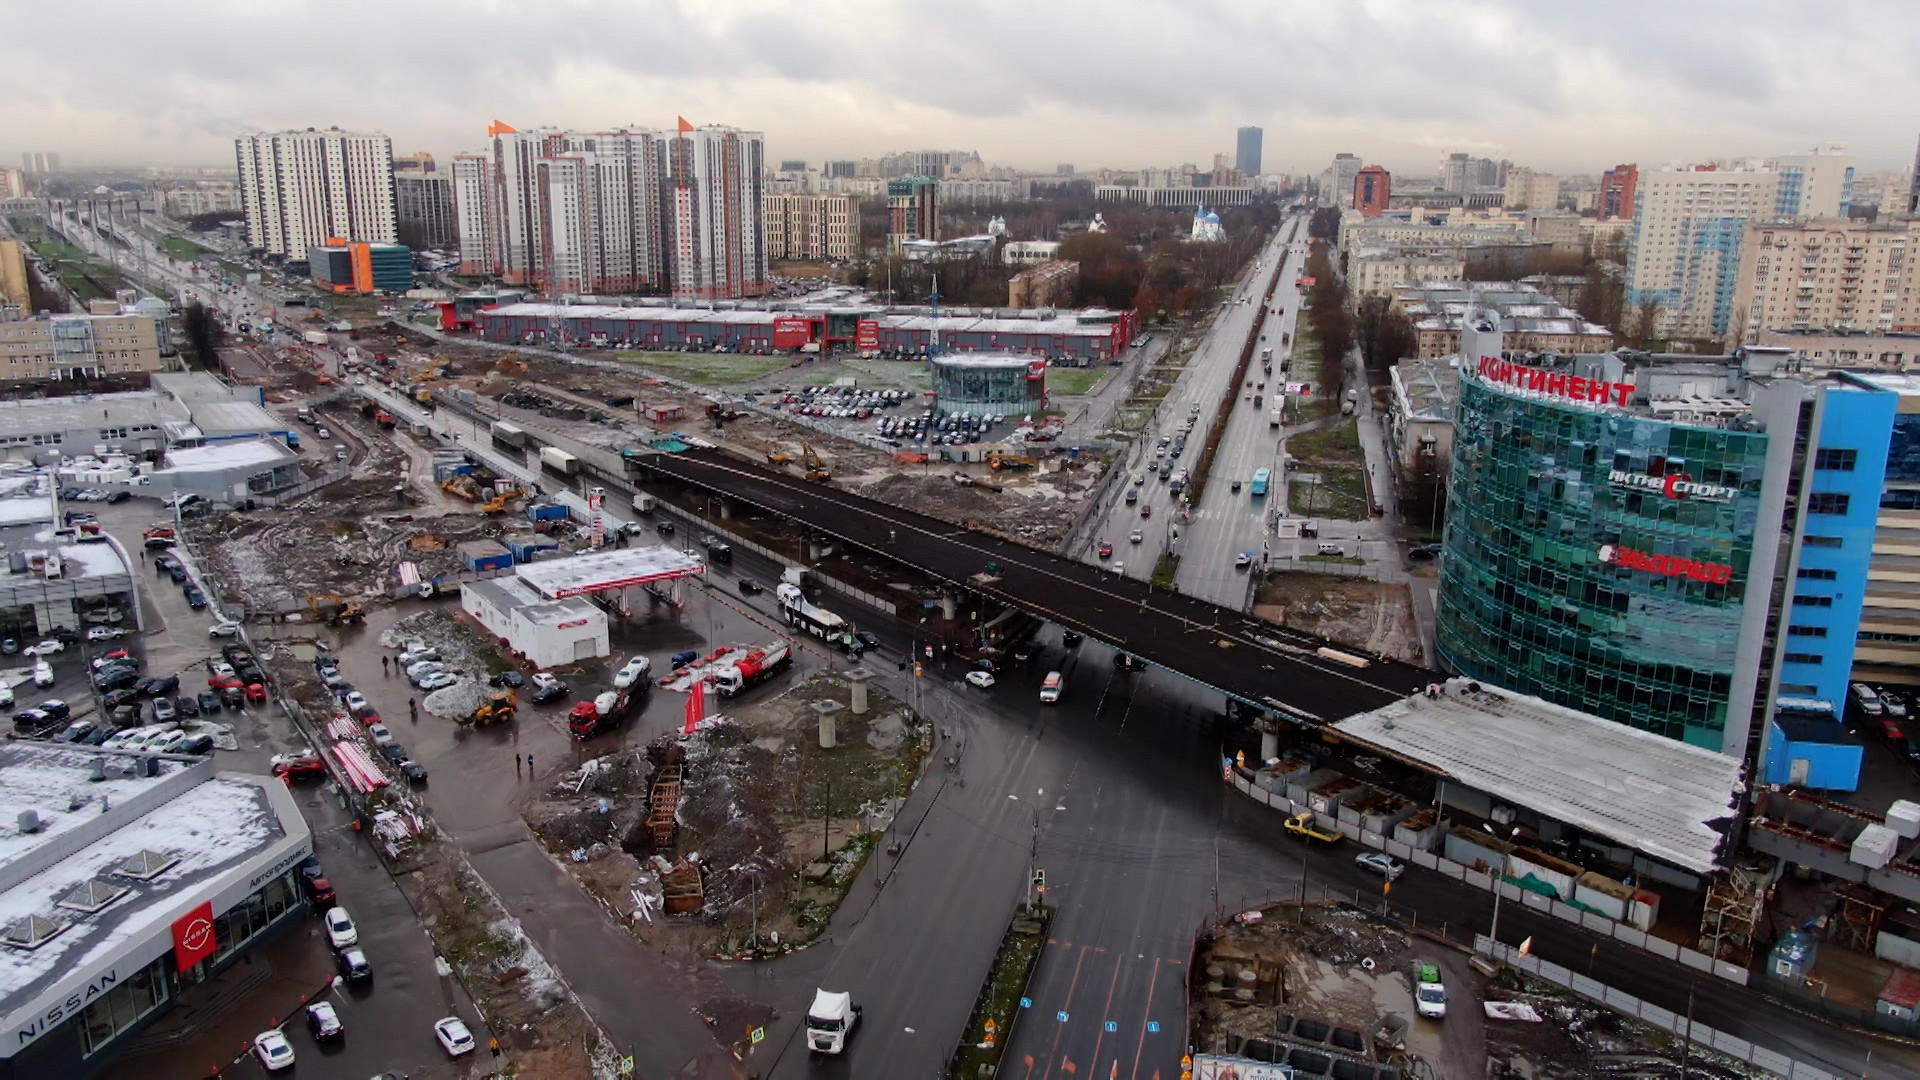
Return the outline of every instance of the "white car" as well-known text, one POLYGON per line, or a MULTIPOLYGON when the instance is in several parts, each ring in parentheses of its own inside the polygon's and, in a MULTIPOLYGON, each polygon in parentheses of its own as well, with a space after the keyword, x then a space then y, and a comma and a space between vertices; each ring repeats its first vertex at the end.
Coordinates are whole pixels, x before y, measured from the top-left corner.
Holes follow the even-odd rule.
POLYGON ((1142 543, 1144 539, 1144 530, 1137 528, 1130 532, 1130 542, 1137 545, 1142 543))
POLYGON ((215 661, 210 668, 210 674, 217 678, 237 678, 235 670, 232 665, 223 661, 215 661))
POLYGON ((4 683, 0 681, 0 708, 11 708, 15 703, 15 698, 12 688, 4 683))
POLYGON ((253 1041, 253 1050, 263 1067, 271 1073, 291 1067, 295 1059, 295 1051, 283 1033, 275 1028, 256 1035, 253 1041))
POLYGON ((1110 569, 1113 574, 1117 576, 1124 575, 1126 565, 1124 561, 1117 561, 1111 564, 1110 569))
POLYGON ((327 933, 330 943, 335 950, 348 948, 358 943, 357 929, 351 917, 343 908, 337 906, 327 909, 324 917, 327 933))
POLYGON ((541 691, 560 684, 556 676, 542 672, 537 672, 529 676, 529 684, 534 691, 541 691))
POLYGON ((964 679, 972 685, 983 689, 992 687, 995 683, 995 679, 992 673, 980 670, 968 671, 964 679))
POLYGON ((449 1056, 458 1057, 473 1051, 475 1047, 474 1039, 465 1022, 456 1017, 448 1017, 434 1022, 434 1034, 449 1056))
POLYGON ((344 704, 350 714, 357 716, 371 708, 368 700, 359 691, 349 691, 344 698, 344 704))
POLYGON ((52 666, 44 660, 37 660, 32 669, 32 680, 38 686, 43 688, 52 686, 55 680, 52 666))
POLYGON ((411 681, 417 682, 429 675, 447 670, 441 661, 431 660, 419 660, 410 664, 404 669, 406 677, 411 681))
POLYGON ((236 636, 241 631, 241 625, 238 621, 226 620, 221 620, 214 623, 208 630, 209 636, 220 637, 236 636))
POLYGON ((650 661, 645 656, 636 656, 629 660, 614 676, 613 685, 616 689, 627 689, 633 686, 636 682, 645 678, 650 668, 650 661))
POLYGON ((1397 879, 1405 870, 1406 865, 1384 854, 1376 852, 1368 852, 1355 856, 1355 864, 1361 868, 1381 875, 1391 881, 1397 879))
POLYGON ((368 726, 368 735, 377 746, 386 746, 396 741, 390 730, 383 724, 376 723, 368 726))
POLYGON ((115 627, 98 626, 87 629, 86 637, 87 641, 103 641, 116 639, 124 635, 126 631, 115 627))
POLYGON ((65 651, 65 643, 57 639, 48 639, 39 642, 22 650, 25 655, 49 655, 65 651))
POLYGON ((416 683, 419 690, 426 691, 434 691, 453 685, 459 681, 455 676, 443 671, 431 673, 416 683))

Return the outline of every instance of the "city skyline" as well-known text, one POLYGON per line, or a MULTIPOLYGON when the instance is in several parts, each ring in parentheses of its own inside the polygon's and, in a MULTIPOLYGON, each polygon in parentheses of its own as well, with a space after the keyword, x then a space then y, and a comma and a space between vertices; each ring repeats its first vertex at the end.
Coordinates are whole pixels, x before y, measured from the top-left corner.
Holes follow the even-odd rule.
POLYGON ((313 126, 386 131, 399 149, 443 156, 478 148, 472 135, 494 116, 595 131, 665 114, 767 132, 769 160, 865 157, 918 146, 973 146, 992 163, 1045 172, 1059 162, 1127 169, 1192 161, 1233 149, 1236 128, 1263 127, 1267 172, 1310 173, 1342 149, 1401 174, 1426 175, 1448 150, 1509 159, 1551 172, 1598 172, 1612 164, 1790 152, 1819 143, 1844 143, 1868 171, 1904 168, 1911 159, 1915 125, 1897 106, 1920 79, 1900 62, 1910 51, 1891 3, 1856 4, 1842 17, 1774 5, 1773 16, 1729 22, 1708 4, 1671 7, 1629 1, 1601 12, 1544 12, 1497 0, 1405 9, 1225 5, 1205 18, 1086 19, 1069 10, 998 10, 847 0, 837 18, 805 18, 773 6, 678 7, 597 3, 512 11, 514 49, 479 51, 443 29, 473 17, 469 8, 426 0, 402 10, 354 2, 324 8, 325 19, 390 28, 408 55, 344 85, 326 73, 340 57, 274 46, 307 31, 323 10, 310 5, 223 11, 217 20, 184 20, 150 7, 107 2, 80 59, 43 46, 60 27, 53 9, 23 9, 0 50, 0 82, 10 103, 4 161, 27 151, 57 151, 69 165, 222 165, 237 133, 313 126), (861 27, 863 53, 933 52, 925 64, 827 65, 848 23, 861 27), (190 41, 213 28, 237 47, 212 65, 190 41), (1119 78, 1115 56, 1150 57, 1154 79, 1119 78), (658 44, 641 65, 619 43, 642 39, 658 44), (1528 66, 1524 85, 1510 79, 1523 58, 1562 58, 1528 66), (1365 50, 1369 75, 1359 79, 1347 59, 1365 50), (945 67, 967 78, 921 79, 918 72, 945 67), (1802 57, 1846 55, 1846 64, 1806 64, 1802 57), (1076 41, 1071 60, 1054 43, 1076 41))

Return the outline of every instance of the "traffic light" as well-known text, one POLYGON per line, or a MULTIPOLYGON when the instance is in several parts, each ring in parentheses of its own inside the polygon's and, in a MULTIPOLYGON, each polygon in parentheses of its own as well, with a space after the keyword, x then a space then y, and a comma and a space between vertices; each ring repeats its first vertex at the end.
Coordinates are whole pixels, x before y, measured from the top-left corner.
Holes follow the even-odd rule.
POLYGON ((1044 869, 1036 869, 1033 874, 1033 886, 1037 889, 1044 889, 1046 885, 1046 874, 1044 869))

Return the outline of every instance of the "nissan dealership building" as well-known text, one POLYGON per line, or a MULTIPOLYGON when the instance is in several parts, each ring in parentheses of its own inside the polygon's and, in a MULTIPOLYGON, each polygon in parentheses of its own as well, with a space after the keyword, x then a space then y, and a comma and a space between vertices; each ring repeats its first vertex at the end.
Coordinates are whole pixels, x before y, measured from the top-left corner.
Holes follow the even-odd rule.
POLYGON ((1471 320, 1464 333, 1436 636, 1439 658, 1457 672, 1662 735, 1761 763, 1777 708, 1842 713, 1885 474, 1889 430, 1899 395, 1849 377, 1803 375, 1787 350, 1750 349, 1727 356, 1660 355, 1623 351, 1596 355, 1506 354, 1494 321, 1471 320))

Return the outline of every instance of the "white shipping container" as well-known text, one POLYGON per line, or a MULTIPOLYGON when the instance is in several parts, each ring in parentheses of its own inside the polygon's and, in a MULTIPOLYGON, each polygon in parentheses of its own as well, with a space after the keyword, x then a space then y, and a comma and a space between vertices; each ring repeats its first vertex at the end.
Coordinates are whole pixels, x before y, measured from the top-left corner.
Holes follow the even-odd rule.
POLYGON ((1892 803, 1887 813, 1885 824, 1902 838, 1913 839, 1920 836, 1920 804, 1904 799, 1892 803))
POLYGON ((1897 850, 1900 837, 1892 830, 1880 824, 1868 824, 1854 840, 1850 854, 1850 861, 1872 869, 1885 867, 1897 850))

